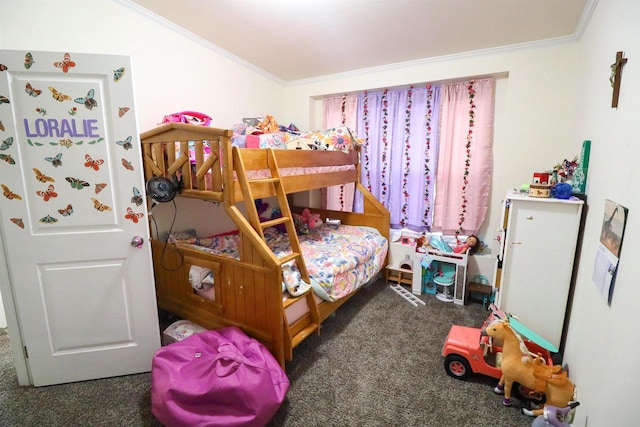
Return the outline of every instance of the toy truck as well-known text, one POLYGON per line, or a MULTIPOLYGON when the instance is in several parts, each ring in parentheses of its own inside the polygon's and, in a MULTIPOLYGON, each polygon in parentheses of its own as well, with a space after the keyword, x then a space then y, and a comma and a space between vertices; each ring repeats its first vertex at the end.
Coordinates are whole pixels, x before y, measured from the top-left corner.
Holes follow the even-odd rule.
MULTIPOLYGON (((461 380, 465 380, 473 374, 480 374, 498 379, 502 376, 500 368, 502 349, 499 343, 493 343, 490 337, 482 335, 481 330, 494 320, 507 317, 504 312, 491 305, 491 313, 480 328, 476 328, 457 325, 451 327, 444 344, 442 351, 444 358, 444 367, 447 374, 461 380)), ((550 351, 530 340, 524 339, 525 344, 531 353, 543 357, 548 365, 553 365, 550 351)), ((543 397, 534 393, 530 390, 518 385, 514 389, 518 396, 530 400, 542 401, 543 397)))

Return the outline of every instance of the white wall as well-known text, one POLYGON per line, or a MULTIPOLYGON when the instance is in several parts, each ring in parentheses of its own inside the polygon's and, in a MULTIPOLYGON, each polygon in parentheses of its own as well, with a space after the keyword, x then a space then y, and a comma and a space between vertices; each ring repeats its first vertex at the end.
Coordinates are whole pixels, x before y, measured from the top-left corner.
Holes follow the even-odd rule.
POLYGON ((638 120, 640 116, 640 44, 640 3, 633 0, 600 0, 578 50, 578 72, 574 77, 578 83, 579 94, 574 103, 579 120, 575 132, 575 140, 590 139, 592 143, 588 182, 588 212, 565 354, 570 371, 578 386, 578 395, 581 405, 578 410, 575 426, 640 426, 640 414, 636 408, 640 375, 640 331, 640 287, 637 283, 640 270, 636 263, 640 255, 640 201, 636 170, 640 156, 640 141, 638 135, 638 120), (630 208, 611 307, 597 291, 591 280, 606 198, 630 208), (622 73, 619 108, 611 109, 612 88, 609 83, 610 64, 615 63, 616 51, 623 51, 629 59, 622 73))

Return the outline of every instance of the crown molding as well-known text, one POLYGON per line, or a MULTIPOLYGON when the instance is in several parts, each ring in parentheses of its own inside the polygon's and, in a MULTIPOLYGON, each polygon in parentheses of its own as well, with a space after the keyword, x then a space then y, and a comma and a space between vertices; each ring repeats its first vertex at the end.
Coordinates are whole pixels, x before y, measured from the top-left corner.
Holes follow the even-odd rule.
POLYGON ((150 19, 155 21, 176 32, 233 61, 264 77, 284 86, 287 82, 247 61, 206 40, 199 36, 168 20, 144 8, 135 2, 128 0, 112 0, 119 3, 150 19))
POLYGON ((599 0, 587 0, 575 32, 573 35, 511 45, 453 54, 402 62, 332 74, 303 79, 286 81, 225 50, 218 46, 158 15, 144 8, 131 0, 114 0, 135 11, 210 49, 223 56, 278 84, 288 87, 312 84, 329 80, 353 77, 371 73, 391 71, 403 68, 423 66, 442 62, 459 60, 477 57, 502 54, 528 49, 532 49, 576 42, 580 40, 588 25, 599 0))

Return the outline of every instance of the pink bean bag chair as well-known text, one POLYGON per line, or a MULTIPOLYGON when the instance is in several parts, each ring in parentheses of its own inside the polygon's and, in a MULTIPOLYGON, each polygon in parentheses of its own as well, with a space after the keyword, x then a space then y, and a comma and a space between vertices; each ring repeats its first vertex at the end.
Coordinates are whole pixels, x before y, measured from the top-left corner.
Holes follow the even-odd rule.
POLYGON ((152 414, 166 427, 181 426, 264 426, 270 421, 284 400, 290 384, 286 374, 272 355, 263 344, 245 334, 237 326, 198 333, 178 342, 160 348, 155 354, 152 365, 151 386, 152 414))

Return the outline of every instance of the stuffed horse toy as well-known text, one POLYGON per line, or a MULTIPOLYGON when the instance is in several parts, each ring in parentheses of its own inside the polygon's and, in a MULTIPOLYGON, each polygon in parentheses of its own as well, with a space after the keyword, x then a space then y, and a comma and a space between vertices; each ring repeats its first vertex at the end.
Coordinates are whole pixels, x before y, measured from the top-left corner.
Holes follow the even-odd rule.
MULTIPOLYGON (((499 339, 503 342, 502 362, 501 367, 502 375, 494 392, 498 394, 504 394, 503 405, 511 406, 511 394, 512 384, 516 382, 536 392, 545 394, 545 406, 566 407, 574 397, 575 388, 572 382, 568 379, 567 372, 562 370, 560 365, 552 366, 547 365, 543 357, 532 355, 527 348, 519 334, 515 332, 509 324, 508 319, 497 319, 490 323, 482 330, 482 334, 499 339)), ((543 414, 543 408, 530 411, 523 408, 523 413, 527 415, 536 416, 543 414)))

